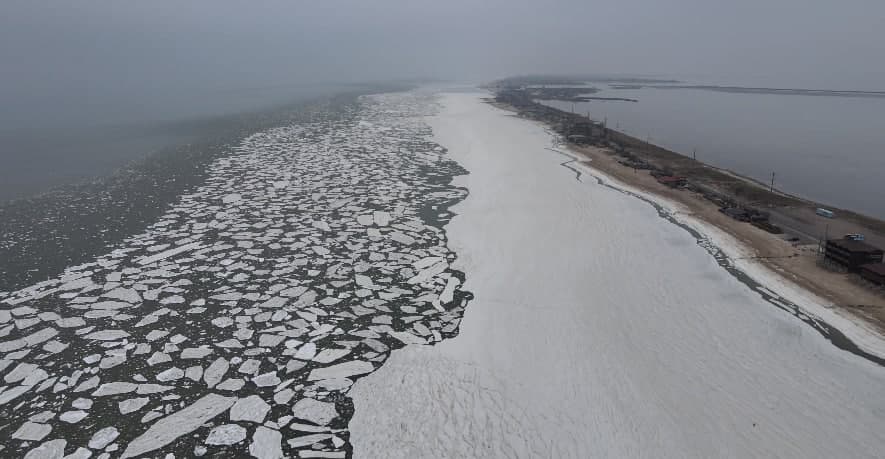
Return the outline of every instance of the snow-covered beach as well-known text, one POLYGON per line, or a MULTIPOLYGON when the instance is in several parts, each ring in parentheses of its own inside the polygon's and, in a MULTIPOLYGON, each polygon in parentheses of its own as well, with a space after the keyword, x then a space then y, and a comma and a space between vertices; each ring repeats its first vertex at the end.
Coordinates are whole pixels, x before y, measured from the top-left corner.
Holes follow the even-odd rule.
MULTIPOLYGON (((725 269, 684 229, 665 220, 648 203, 608 187, 553 147, 553 139, 544 128, 483 103, 478 94, 445 94, 441 113, 429 120, 437 141, 470 173, 455 180, 471 193, 452 210, 458 214, 446 228, 450 247, 459 256, 453 266, 466 274, 465 288, 475 295, 465 314, 458 337, 431 346, 410 346, 394 352, 382 368, 357 383, 351 391, 356 411, 350 425, 355 457, 878 457, 885 448, 885 368, 841 349, 796 317, 776 307, 725 269)), ((876 351, 881 340, 852 329, 850 336, 876 351)), ((766 274, 741 266, 764 284, 766 274)), ((790 287, 769 285, 780 294, 790 287)))

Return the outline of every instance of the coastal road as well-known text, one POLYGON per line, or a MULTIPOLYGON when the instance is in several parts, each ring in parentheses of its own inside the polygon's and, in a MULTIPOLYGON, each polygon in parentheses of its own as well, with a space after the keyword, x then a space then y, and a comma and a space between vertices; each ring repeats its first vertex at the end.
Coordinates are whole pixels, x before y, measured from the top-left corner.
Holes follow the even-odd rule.
POLYGON ((789 232, 805 238, 803 242, 814 243, 827 237, 831 239, 840 238, 847 234, 864 234, 866 242, 876 247, 885 248, 885 235, 875 233, 852 222, 839 218, 838 214, 832 219, 816 215, 813 208, 777 208, 771 210, 771 221, 789 232))

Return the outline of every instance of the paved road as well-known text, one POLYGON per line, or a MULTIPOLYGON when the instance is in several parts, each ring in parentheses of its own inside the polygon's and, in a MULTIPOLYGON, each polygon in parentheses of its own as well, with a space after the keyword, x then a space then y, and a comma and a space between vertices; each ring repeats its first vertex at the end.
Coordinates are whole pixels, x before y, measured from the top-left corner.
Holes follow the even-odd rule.
POLYGON ((830 219, 816 215, 812 209, 806 208, 780 208, 771 211, 771 222, 782 227, 787 232, 792 233, 803 238, 803 242, 810 243, 815 243, 827 235, 831 238, 838 238, 848 234, 860 233, 866 235, 866 242, 877 247, 885 247, 885 235, 874 233, 852 222, 838 218, 830 219))

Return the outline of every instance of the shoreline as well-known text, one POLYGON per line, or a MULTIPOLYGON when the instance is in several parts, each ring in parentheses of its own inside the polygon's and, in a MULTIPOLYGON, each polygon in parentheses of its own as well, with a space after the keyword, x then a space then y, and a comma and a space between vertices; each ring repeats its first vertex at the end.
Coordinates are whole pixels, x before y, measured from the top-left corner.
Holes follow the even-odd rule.
MULTIPOLYGON (((745 255, 753 249, 735 238, 733 234, 686 208, 684 204, 612 177, 609 173, 596 168, 592 161, 582 161, 583 153, 571 149, 567 152, 558 152, 573 157, 583 172, 597 180, 600 184, 648 203, 656 209, 662 218, 690 233, 714 258, 717 262, 740 282, 763 297, 765 301, 792 315, 817 331, 838 348, 885 367, 885 340, 878 329, 870 329, 868 323, 853 321, 845 317, 833 314, 822 298, 806 287, 786 279, 781 271, 763 262, 768 259, 745 255), (764 263, 754 263, 757 259, 764 263)), ((580 177, 581 171, 573 168, 580 177)))
POLYGON ((474 293, 456 336, 430 346, 407 346, 394 352, 382 368, 358 382, 351 393, 356 413, 350 425, 355 457, 474 457, 492 451, 511 457, 569 457, 602 456, 713 457, 725 450, 747 457, 873 457, 883 443, 877 388, 885 366, 842 350, 784 309, 772 308, 767 297, 779 298, 784 287, 766 278, 765 287, 754 288, 721 264, 729 258, 710 254, 721 246, 732 251, 726 239, 704 226, 712 242, 698 243, 697 224, 669 211, 671 204, 611 189, 611 180, 559 146, 549 129, 483 103, 481 95, 443 94, 441 113, 429 119, 435 140, 470 173, 455 180, 470 191, 465 200, 451 209, 456 214, 446 228, 451 248, 459 255, 454 267, 466 273, 463 288, 474 293), (589 175, 606 177, 601 185, 589 175))
MULTIPOLYGON (((734 220, 719 212, 718 207, 699 194, 666 186, 644 171, 636 171, 619 163, 615 152, 601 147, 577 145, 563 142, 564 152, 559 152, 573 157, 577 163, 615 183, 616 187, 669 209, 674 218, 706 236, 728 256, 738 269, 764 288, 775 291, 795 307, 819 318, 836 330, 836 336, 830 331, 813 325, 813 319, 791 313, 810 325, 841 349, 851 352, 880 365, 885 365, 885 306, 885 302, 875 293, 853 283, 846 274, 840 274, 824 270, 816 264, 816 253, 809 253, 808 247, 797 247, 754 226, 734 220), (844 303, 848 297, 874 303, 872 308, 852 307, 844 303), (834 276, 840 285, 824 287, 822 282, 834 282, 834 276), (851 343, 840 343, 840 334, 851 343), (870 316, 869 309, 880 314, 870 316), (851 351, 852 344, 860 352, 851 351), (763 282, 763 278, 774 284, 763 282)), ((515 114, 519 111, 512 106, 486 100, 492 106, 515 114)), ((549 128, 549 124, 539 120, 531 120, 549 128)), ((786 310, 785 305, 774 302, 775 307, 786 310)), ((743 179, 740 175, 728 172, 736 178, 743 179)))
POLYGON ((804 206, 810 208, 823 207, 836 212, 841 220, 865 227, 869 230, 879 235, 885 234, 885 220, 846 208, 819 201, 800 195, 791 193, 775 188, 762 181, 725 168, 706 163, 692 158, 686 155, 656 144, 647 142, 634 136, 618 130, 606 127, 608 135, 614 136, 614 140, 629 148, 636 148, 640 153, 655 159, 662 160, 666 164, 667 160, 683 163, 690 161, 704 170, 729 177, 742 184, 750 186, 755 189, 748 193, 748 199, 757 198, 763 198, 759 195, 765 195, 769 198, 774 197, 776 202, 780 199, 784 205, 804 206))
MULTIPOLYGON (((592 144, 608 146, 610 140, 619 145, 614 147, 628 160, 649 164, 659 170, 667 170, 690 179, 690 185, 700 184, 719 189, 739 200, 777 206, 822 207, 835 211, 840 222, 852 222, 875 231, 879 236, 878 247, 885 247, 885 208, 873 197, 880 194, 881 187, 873 173, 881 162, 875 154, 837 153, 840 149, 858 150, 843 142, 835 143, 837 138, 845 142, 860 135, 855 122, 840 135, 820 136, 808 132, 823 121, 816 117, 813 124, 794 124, 781 118, 788 115, 782 110, 771 120, 784 125, 761 124, 756 121, 735 133, 718 122, 707 125, 695 109, 686 114, 684 123, 674 119, 660 125, 664 131, 643 126, 639 119, 672 117, 671 108, 656 102, 645 108, 624 108, 625 104, 599 105, 569 102, 568 98, 552 100, 558 94, 550 90, 531 88, 493 88, 499 101, 510 103, 530 117, 548 120, 556 126, 559 133, 585 135, 592 144), (619 124, 616 130, 614 120, 627 116, 627 120, 636 115, 633 128, 619 124), (594 112, 589 121, 595 125, 593 134, 583 127, 589 119, 581 114, 594 112), (647 135, 656 130, 666 137, 655 141, 647 135), (747 182, 757 184, 757 189, 742 189, 747 182), (776 171, 776 190, 772 190, 772 171, 776 171), (856 178, 847 167, 856 172, 857 186, 850 186, 856 178), (706 125, 701 132, 692 131, 706 125)), ((746 116, 741 110, 748 102, 740 95, 728 96, 721 109, 737 111, 727 113, 732 123, 739 123, 738 118, 746 116)), ((694 96, 673 94, 665 97, 669 104, 694 96)), ((651 96, 640 91, 627 97, 651 96)), ((807 97, 801 103, 817 107, 807 97)), ((824 226, 820 225, 817 234, 824 234, 824 226)), ((773 103, 770 97, 760 102, 773 103)))
MULTIPOLYGON (((616 152, 608 148, 570 143, 566 148, 582 158, 584 162, 592 163, 591 167, 618 181, 647 193, 683 206, 689 214, 733 238, 744 247, 741 259, 758 261, 760 265, 813 294, 826 309, 832 309, 851 320, 858 321, 880 337, 885 336, 885 300, 880 293, 861 284, 849 274, 834 272, 818 266, 817 245, 811 235, 802 232, 803 244, 794 244, 752 225, 732 219, 719 211, 719 207, 697 192, 669 187, 660 183, 646 171, 633 169, 620 163, 616 152)), ((809 209, 820 204, 775 190, 772 194, 757 182, 730 171, 720 169, 701 163, 703 169, 729 175, 734 179, 783 201, 783 209, 798 215, 799 212, 812 213, 809 209)), ((879 237, 878 228, 870 227, 882 223, 874 218, 838 210, 845 225, 859 225, 879 237)), ((627 141, 628 147, 636 142, 645 143, 626 134, 607 129, 619 141, 627 141)), ((673 161, 684 162, 694 160, 651 144, 653 150, 664 152, 669 156, 681 156, 673 161)), ((511 105, 489 100, 492 106, 517 114, 519 109, 511 105)), ((534 119, 549 128, 550 122, 534 119)), ((793 215, 782 217, 789 223, 793 215)), ((798 230, 787 228, 787 234, 798 230)), ((776 206, 765 210, 781 210, 776 206)))

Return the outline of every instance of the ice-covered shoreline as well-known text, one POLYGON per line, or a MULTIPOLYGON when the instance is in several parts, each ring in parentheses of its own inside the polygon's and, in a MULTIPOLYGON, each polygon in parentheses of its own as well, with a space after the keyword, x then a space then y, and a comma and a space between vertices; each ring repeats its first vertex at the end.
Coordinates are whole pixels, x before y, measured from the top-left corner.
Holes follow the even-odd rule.
POLYGON ((811 292, 792 282, 755 260, 751 249, 720 229, 683 210, 683 206, 662 196, 646 192, 616 179, 592 167, 592 163, 581 162, 582 158, 565 149, 556 148, 557 152, 571 157, 576 161, 570 166, 610 187, 641 199, 655 206, 668 219, 698 235, 700 244, 704 245, 714 257, 722 257, 722 264, 735 271, 737 276, 746 279, 750 287, 766 297, 767 301, 780 308, 795 310, 795 315, 812 324, 826 335, 835 333, 843 335, 830 338, 834 341, 847 339, 848 343, 839 343, 862 357, 874 360, 880 364, 885 360, 885 338, 877 331, 855 317, 839 314, 835 309, 826 306, 827 302, 811 292))
MULTIPOLYGON (((885 446, 885 400, 878 389, 885 380, 883 367, 838 349, 792 315, 765 302, 758 293, 729 274, 684 229, 665 221, 646 203, 591 180, 580 181, 549 148, 553 146, 543 127, 510 116, 478 100, 478 96, 447 94, 443 114, 430 120, 438 142, 471 173, 456 182, 470 189, 469 197, 453 209, 458 214, 447 227, 451 246, 459 255, 456 267, 466 273, 466 288, 477 296, 466 312, 459 336, 430 347, 413 345, 394 353, 382 369, 357 383, 352 392, 357 413, 350 424, 355 457, 716 457, 875 457, 885 446)), ((739 247, 669 207, 680 221, 703 234, 728 254, 739 247)), ((776 284, 768 289, 791 299, 803 301, 776 284)), ((760 275, 738 262, 753 277, 760 275)))
POLYGON ((724 257, 723 264, 737 271, 739 276, 746 277, 759 293, 770 297, 768 301, 780 308, 797 310, 796 315, 822 329, 821 333, 828 334, 823 328, 831 328, 830 333, 836 332, 848 340, 849 351, 874 360, 881 365, 885 358, 885 337, 878 331, 856 317, 838 313, 837 309, 826 306, 827 302, 815 294, 788 280, 755 259, 752 249, 722 230, 684 210, 684 206, 665 197, 644 191, 623 182, 595 168, 583 158, 563 147, 554 147, 555 151, 574 159, 570 166, 610 187, 644 200, 657 207, 668 219, 698 234, 701 243, 707 246, 712 255, 717 256, 717 251, 724 257))

